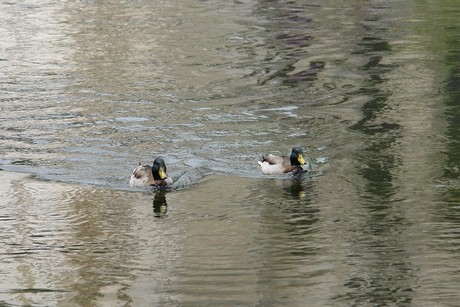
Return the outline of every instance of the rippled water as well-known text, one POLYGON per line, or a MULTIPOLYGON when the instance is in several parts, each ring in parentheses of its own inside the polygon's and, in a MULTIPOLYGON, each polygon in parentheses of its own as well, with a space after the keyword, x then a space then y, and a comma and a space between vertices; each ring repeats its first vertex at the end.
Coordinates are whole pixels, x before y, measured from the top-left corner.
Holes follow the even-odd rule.
POLYGON ((0 305, 52 305, 209 306, 440 305, 455 306, 459 299, 460 193, 459 30, 457 1, 374 1, 261 1, 61 2, 48 1, 6 2, 0 3, 0 169, 0 227, 0 305), (287 154, 294 145, 301 145, 311 161, 311 174, 300 180, 263 176, 257 168, 257 159, 267 152, 287 154), (156 156, 162 156, 181 189, 156 193, 128 188, 129 174, 139 161, 151 163, 156 156))

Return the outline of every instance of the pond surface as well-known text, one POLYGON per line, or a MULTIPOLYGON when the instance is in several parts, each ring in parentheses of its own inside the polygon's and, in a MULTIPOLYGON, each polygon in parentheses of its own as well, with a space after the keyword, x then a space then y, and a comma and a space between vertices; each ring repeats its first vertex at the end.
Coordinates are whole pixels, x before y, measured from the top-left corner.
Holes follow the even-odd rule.
POLYGON ((453 306, 460 300, 460 81, 459 6, 457 1, 213 1, 129 1, 117 3, 102 1, 53 1, 1 2, 0 7, 0 169, 0 305, 43 306, 327 306, 376 305, 453 306), (301 179, 261 175, 256 161, 265 153, 288 154, 292 147, 301 145, 310 162, 310 173, 301 179), (165 158, 169 174, 181 184, 175 190, 158 192, 128 188, 129 175, 138 162, 151 163, 156 156, 165 158))

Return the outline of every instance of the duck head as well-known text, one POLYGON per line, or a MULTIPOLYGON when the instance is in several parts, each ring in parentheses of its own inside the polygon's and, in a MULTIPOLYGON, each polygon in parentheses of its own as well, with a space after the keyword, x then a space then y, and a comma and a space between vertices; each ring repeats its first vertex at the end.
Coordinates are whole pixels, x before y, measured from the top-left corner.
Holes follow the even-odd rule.
POLYGON ((301 148, 299 147, 294 147, 291 152, 290 157, 290 161, 292 166, 298 166, 306 164, 306 163, 303 157, 303 152, 301 148))
POLYGON ((152 174, 154 179, 157 180, 163 180, 167 178, 166 167, 164 160, 160 158, 156 158, 153 163, 152 168, 152 174))

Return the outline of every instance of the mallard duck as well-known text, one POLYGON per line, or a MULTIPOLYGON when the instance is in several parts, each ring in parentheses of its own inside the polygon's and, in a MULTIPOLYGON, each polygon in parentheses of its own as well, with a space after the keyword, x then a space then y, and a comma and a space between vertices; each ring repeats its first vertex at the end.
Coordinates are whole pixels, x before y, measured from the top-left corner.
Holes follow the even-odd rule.
POLYGON ((262 173, 269 175, 281 174, 286 173, 293 172, 295 173, 300 171, 303 172, 301 165, 306 164, 306 163, 303 157, 303 150, 299 147, 294 147, 291 152, 290 157, 284 156, 279 156, 270 154, 262 157, 262 161, 258 161, 261 168, 262 173))
POLYGON ((172 185, 173 181, 166 173, 166 166, 164 160, 160 158, 156 158, 153 163, 151 167, 148 165, 141 165, 141 163, 134 169, 130 179, 130 187, 137 187, 156 186, 163 187, 167 186, 172 185))

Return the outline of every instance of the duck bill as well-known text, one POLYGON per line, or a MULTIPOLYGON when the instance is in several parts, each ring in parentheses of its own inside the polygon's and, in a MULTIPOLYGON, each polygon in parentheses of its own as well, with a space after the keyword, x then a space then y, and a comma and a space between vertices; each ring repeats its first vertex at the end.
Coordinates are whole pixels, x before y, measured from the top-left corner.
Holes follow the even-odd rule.
POLYGON ((167 177, 167 175, 164 169, 165 168, 160 167, 159 170, 159 175, 162 180, 166 179, 167 177))
POLYGON ((306 163, 302 155, 300 153, 298 156, 298 161, 300 164, 301 165, 307 164, 306 163))

